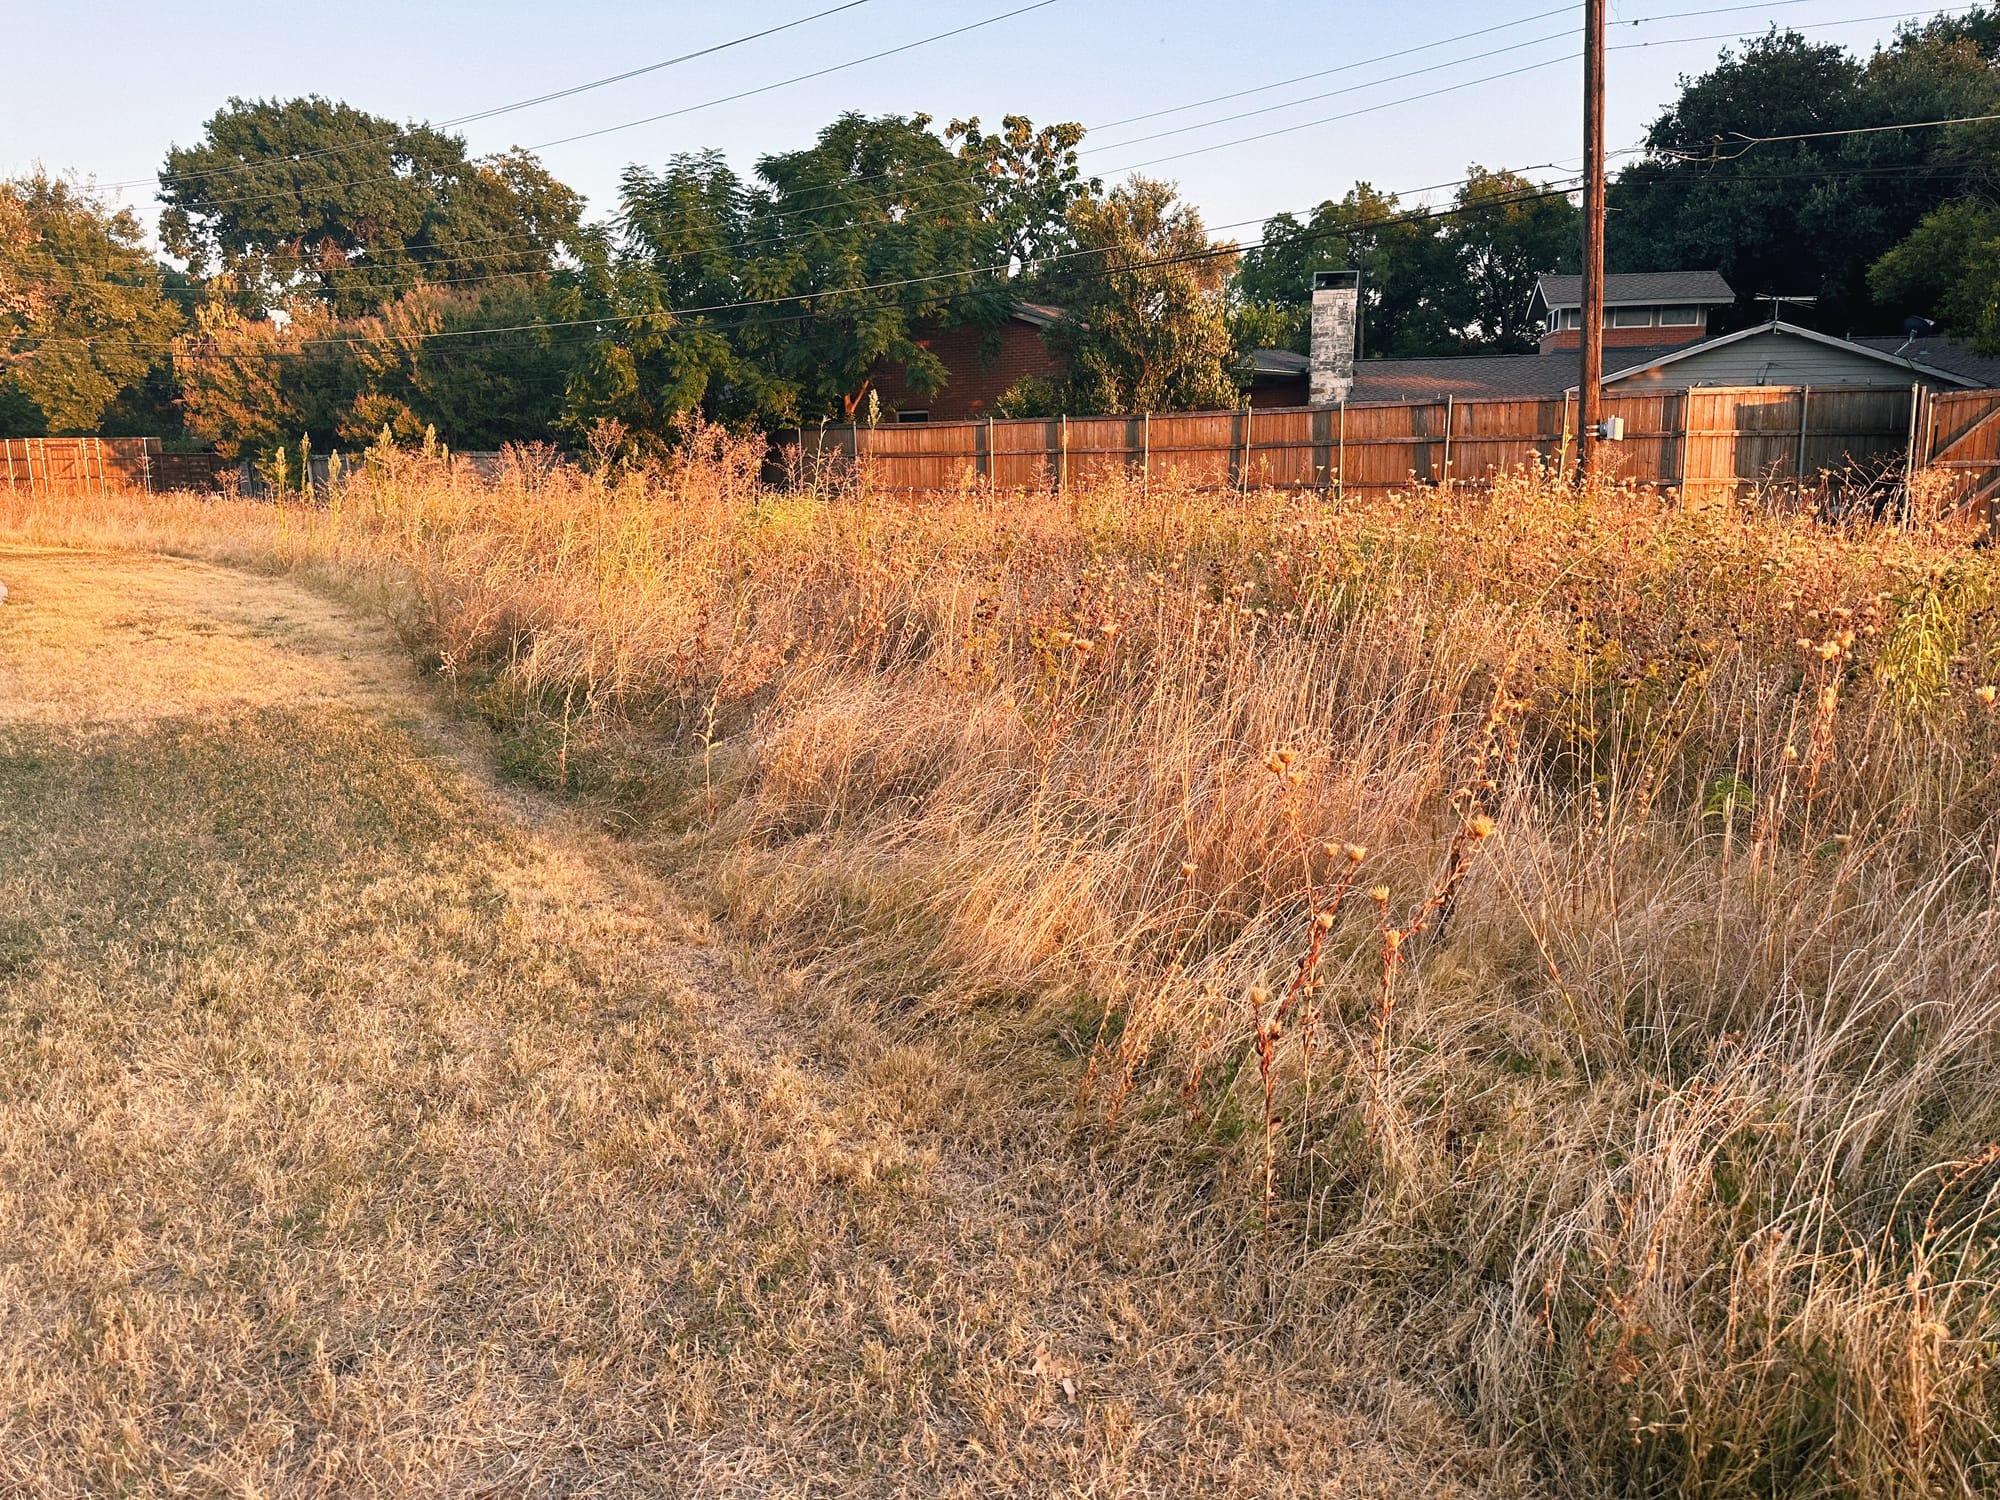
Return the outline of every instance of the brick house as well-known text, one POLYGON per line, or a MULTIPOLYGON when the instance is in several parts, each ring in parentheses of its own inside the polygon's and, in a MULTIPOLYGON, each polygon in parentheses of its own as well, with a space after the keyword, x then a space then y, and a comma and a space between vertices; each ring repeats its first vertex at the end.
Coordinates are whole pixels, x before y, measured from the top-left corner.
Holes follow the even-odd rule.
MULTIPOLYGON (((1669 348, 1707 339, 1710 308, 1734 303, 1735 294, 1719 273, 1712 270, 1614 274, 1605 276, 1604 347, 1669 348)), ((1582 276, 1542 272, 1528 304, 1532 317, 1544 327, 1539 346, 1540 354, 1581 347, 1582 276)))
POLYGON ((1043 332, 1061 317, 1060 308, 1017 301, 1006 320, 993 331, 970 325, 930 329, 914 340, 941 360, 949 374, 942 388, 930 393, 910 384, 904 366, 886 365, 878 371, 874 386, 883 407, 883 421, 911 422, 965 420, 997 415, 993 403, 1014 384, 1028 376, 1060 376, 1068 364, 1047 347, 1043 332))

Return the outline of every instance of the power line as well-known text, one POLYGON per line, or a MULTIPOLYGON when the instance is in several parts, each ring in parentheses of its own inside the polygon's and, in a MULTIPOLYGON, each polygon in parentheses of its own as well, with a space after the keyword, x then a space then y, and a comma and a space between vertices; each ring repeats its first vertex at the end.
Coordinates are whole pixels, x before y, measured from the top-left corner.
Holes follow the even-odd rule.
MULTIPOLYGON (((823 303, 850 296, 946 282, 961 283, 960 292, 942 294, 948 298, 975 286, 979 277, 1005 274, 1009 265, 996 264, 844 287, 826 288, 696 306, 650 309, 639 312, 402 336, 340 337, 301 340, 285 353, 302 352, 309 347, 358 347, 376 344, 403 344, 482 335, 633 324, 658 319, 677 319, 795 304, 823 303)), ((1295 245, 1345 237, 1402 222, 1484 212, 1515 203, 1569 196, 1571 187, 1535 186, 1473 204, 1443 208, 1426 207, 1323 230, 1309 230, 1284 237, 1283 244, 1295 245)), ((1101 275, 1129 274, 1241 255, 1274 242, 1262 239, 1247 245, 1224 244, 1126 266, 1107 267, 1101 275)), ((1113 252, 1107 248, 1069 251, 1033 262, 1034 269, 1113 252)), ((103 339, 31 339, 36 344, 103 344, 103 339)), ((808 305, 802 315, 818 315, 808 305)))
MULTIPOLYGON (((1032 4, 908 43, 750 89, 668 111, 569 136, 533 143, 521 149, 535 151, 678 117, 811 80, 986 27, 1056 2, 1056 0, 1038 0, 1032 4)), ((1559 10, 1539 13, 1497 26, 1480 28, 1416 48, 1403 49, 1358 60, 1327 72, 1347 71, 1396 59, 1414 52, 1450 45, 1521 25, 1559 13, 1559 10)), ((269 201, 290 195, 286 190, 271 193, 241 196, 214 200, 210 207, 224 207, 238 204, 269 201)), ((1655 16, 1637 18, 1619 24, 1640 25, 1716 12, 1712 9, 1682 12, 1670 12, 1655 16)), ((1289 79, 1240 91, 1233 97, 1268 91, 1301 80, 1289 79)), ((1472 62, 1510 49, 1470 54, 1459 62, 1472 62)), ((851 180, 852 184, 888 177, 891 173, 884 173, 851 180)), ((1769 0, 1775 4, 1820 3, 1819 0, 1769 0)), ((395 174, 386 174, 375 178, 357 179, 358 183, 392 180, 395 174)), ((1757 9, 1761 6, 1723 6, 1721 10, 1757 9)), ((1164 113, 1202 106, 1198 103, 1174 107, 1164 113)), ((1130 120, 1114 122, 1093 129, 1111 129, 1130 120)), ((282 161, 259 164, 260 168, 285 165, 282 161)))
MULTIPOLYGON (((1460 41, 1468 40, 1556 16, 1575 12, 1581 6, 1569 4, 1508 22, 1375 57, 1216 96, 1192 103, 1167 107, 1093 127, 1098 130, 1106 130, 1270 91, 1298 83, 1335 75, 1377 62, 1388 61, 1428 51, 1460 41)), ((1763 11, 1780 6, 1823 2, 1823 0, 1759 0, 1759 3, 1713 7, 1621 20, 1613 24, 1634 27, 1671 19, 1681 19, 1750 10, 1763 11)), ((1510 47, 1473 55, 1458 61, 1470 61, 1533 44, 1523 43, 1510 47)), ((1292 102, 1299 105, 1332 95, 1320 94, 1292 102)), ((1422 72, 1436 71, 1435 67, 1398 75, 1405 78, 1422 72)), ((1146 136, 1122 143, 1127 145, 1155 137, 1146 136)), ((1227 116, 1211 124, 1245 116, 1227 116)), ((1288 107, 1280 104, 1272 109, 1288 107)))
POLYGON ((1758 145, 1918 130, 1966 124, 1986 123, 2000 120, 2000 112, 1935 120, 1843 128, 1765 136, 1750 136, 1737 131, 1716 139, 1718 150, 1705 155, 1665 150, 1661 153, 1673 159, 1695 164, 1734 161, 1758 145), (1719 154, 1719 147, 1724 141, 1741 145, 1743 149, 1726 155, 1719 154))
MULTIPOLYGON (((1123 171, 1154 164, 1160 161, 1174 160, 1191 155, 1201 154, 1207 151, 1224 149, 1233 146, 1338 120, 1350 118, 1407 103, 1420 101, 1444 94, 1517 75, 1568 60, 1567 58, 1556 58, 1472 80, 1463 80, 1458 83, 1370 106, 1363 109, 1314 121, 1305 122, 1233 141, 1218 143, 1146 162, 1136 163, 1129 167, 1117 169, 1123 171)), ((1939 125, 1974 122, 1993 119, 2000 116, 1972 116, 1952 120, 1921 122, 1916 122, 1900 126, 1860 127, 1849 131, 1836 131, 1805 133, 1799 136, 1762 138, 1740 137, 1747 146, 1762 143, 1767 140, 1799 139, 1822 135, 1859 134, 1887 130, 1926 128, 1939 125)), ((455 278, 442 278, 424 281, 424 285, 468 284, 491 281, 517 280, 544 272, 538 269, 521 272, 503 272, 473 277, 455 278)), ((1681 18, 1687 15, 1709 14, 1718 11, 1730 11, 1756 7, 1731 6, 1718 8, 1714 10, 1677 13, 1667 13, 1651 17, 1645 17, 1618 23, 1622 25, 1635 25, 1664 20, 1681 18)), ((1898 19, 1913 15, 1928 15, 1934 13, 1929 11, 1899 13, 1895 15, 1854 18, 1840 22, 1822 23, 1828 25, 1858 24, 1868 21, 1886 19, 1898 19)), ((952 35, 979 26, 986 25, 1022 12, 1017 10, 999 15, 943 35, 952 35)), ((800 208, 774 211, 773 217, 783 218, 814 211, 813 205, 800 208)), ((475 260, 485 258, 481 256, 463 256, 459 257, 441 257, 426 263, 432 265, 444 264, 456 260, 475 260)), ((1717 39, 1715 35, 1701 37, 1668 39, 1664 44, 1670 45, 1717 39)), ((750 241, 735 248, 746 248, 754 244, 779 242, 790 236, 781 235, 770 237, 762 241, 750 241)), ((1476 54, 1472 57, 1458 60, 1462 62, 1475 60, 1479 57, 1517 49, 1517 47, 1495 49, 1494 53, 1476 54)), ((1055 3, 1055 0, 1037 0, 1036 4, 1021 8, 1027 10, 1038 9, 1045 5, 1055 3)), ((361 263, 350 268, 363 272, 376 268, 367 263, 361 263)), ((796 295, 824 296, 833 294, 828 291, 796 295)), ((474 330, 454 330, 451 336, 478 331, 474 330)), ((1624 46, 1631 47, 1658 44, 1648 43, 1631 43, 1624 46)), ((921 43, 911 43, 895 50, 906 50, 921 43)), ((980 273, 976 271, 950 274, 955 275, 972 275, 980 273)), ((384 266, 379 268, 385 271, 392 271, 398 268, 384 266)), ((795 300, 791 297, 767 300, 778 301, 795 300)), ((693 309, 689 311, 706 311, 710 309, 693 309)), ((853 179, 854 183, 869 179, 853 179)), ((520 326, 552 326, 544 324, 520 326)), ((1185 129, 1195 129, 1201 126, 1192 126, 1185 129)), ((861 201, 885 201, 879 199, 861 201)), ((737 304, 721 304, 728 307, 737 304)), ((1133 141, 1119 144, 1133 144, 1133 141)), ((1298 103, 1311 101, 1293 101, 1298 103)), ((597 320, 579 320, 593 322, 597 320)), ((1499 28, 1486 28, 1490 30, 1499 28)))
MULTIPOLYGON (((631 121, 533 144, 520 149, 527 151, 537 151, 688 114, 772 92, 957 37, 1057 4, 1061 0, 1035 0, 1028 4, 870 54, 738 92, 631 121)), ((212 200, 210 208, 269 201, 290 196, 290 190, 212 200)), ((398 174, 391 173, 353 180, 360 183, 396 180, 398 174)), ((260 167, 290 165, 289 161, 262 163, 260 167)))
MULTIPOLYGON (((1055 3, 1055 0, 1038 0, 1036 3, 949 31, 844 63, 792 78, 717 100, 711 100, 704 104, 690 106, 648 119, 658 119, 694 111, 784 86, 877 59, 976 29, 1055 3)), ((465 284, 488 280, 503 279, 513 279, 519 275, 532 273, 499 272, 475 277, 431 279, 426 284, 437 285, 446 283, 465 284)), ((829 202, 824 204, 808 204, 773 210, 768 217, 779 220, 794 218, 815 212, 833 204, 829 202)), ((1433 48, 1480 36, 1515 25, 1524 24, 1540 17, 1532 16, 1518 22, 1507 23, 1503 26, 1483 28, 1428 45, 1433 48)), ((428 258, 422 263, 427 266, 437 266, 482 260, 487 257, 482 254, 471 254, 428 258)), ((527 242, 536 244, 548 242, 541 237, 521 236, 495 236, 483 241, 469 240, 457 242, 461 244, 527 242)), ((215 206, 227 206, 238 203, 262 201, 288 195, 282 191, 250 197, 217 200, 215 206)), ((894 170, 858 178, 849 179, 838 185, 843 188, 886 179, 894 175, 894 170)), ((736 248, 740 249, 781 242, 789 236, 784 233, 738 244, 736 248)), ((1368 65, 1402 56, 1403 51, 1360 60, 1345 66, 1349 69, 1368 65)), ((853 203, 857 206, 890 201, 898 194, 889 194, 854 200, 841 200, 853 203)), ((1641 24, 1647 20, 1673 19, 1674 15, 1670 13, 1664 16, 1640 19, 1632 24, 1641 24)), ((1488 54, 1474 54, 1470 57, 1459 59, 1459 62, 1475 61, 1488 54)), ((353 264, 352 269, 364 271, 370 267, 368 262, 353 264)), ((1258 90, 1249 90, 1243 92, 1255 92, 1274 87, 1285 86, 1281 83, 1261 86, 1258 90)), ((610 130, 628 128, 622 125, 610 127, 590 134, 603 134, 610 130)), ((635 121, 627 124, 642 124, 650 121, 635 121)), ((358 179, 362 182, 387 179, 358 179)), ((1406 52, 1425 49, 1405 49, 1406 52)), ((336 271, 347 268, 331 268, 336 271)), ((537 146, 526 149, 541 149, 537 146)), ((560 143, 540 143, 544 145, 560 143)), ((557 238, 556 243, 562 242, 557 238)))
MULTIPOLYGON (((1112 175, 1254 143, 1428 99, 1459 90, 1515 77, 1577 60, 1581 53, 1572 53, 1360 108, 1127 164, 1106 173, 1112 175)), ((1731 39, 1735 33, 1717 33, 1698 36, 1616 44, 1606 50, 1618 51, 1731 39)), ((1812 30, 1945 13, 1927 9, 1810 24, 1796 29, 1812 30)))
MULTIPOLYGON (((439 129, 480 121, 607 86, 730 50, 871 3, 871 0, 843 0, 827 9, 623 72, 440 122, 439 129)), ((382 137, 302 153, 288 158, 288 162, 305 161, 386 144, 405 138, 413 132, 404 129, 382 137)), ((215 175, 226 175, 241 168, 220 168, 196 173, 172 174, 175 181, 189 181, 215 175)), ((161 179, 140 179, 105 185, 111 189, 140 186, 163 179, 169 174, 161 174, 161 179)))
MULTIPOLYGON (((788 84, 873 60, 971 30, 991 24, 1054 2, 1054 0, 1038 0, 1037 4, 1027 6, 1019 10, 1006 12, 994 17, 895 48, 820 70, 816 73, 803 75, 741 94, 729 96, 725 99, 710 101, 706 104, 685 107, 668 114, 683 114, 719 103, 784 86, 788 84)), ((1373 58, 1363 59, 1326 72, 1348 71, 1424 50, 1428 50, 1504 30, 1574 8, 1570 6, 1553 11, 1541 12, 1516 21, 1479 29, 1418 47, 1379 55, 1373 58)), ((1635 26, 1694 16, 1746 9, 1755 9, 1760 7, 1739 5, 1690 11, 1660 13, 1653 16, 1635 18, 1618 24, 1635 26)), ((481 274, 477 276, 449 278, 426 278, 426 285, 471 284, 492 280, 512 280, 524 275, 538 274, 538 269, 523 272, 505 271, 481 274)), ((1483 79, 1466 80, 1442 89, 1430 91, 1401 100, 1388 101, 1367 110, 1351 112, 1355 114, 1365 113, 1403 103, 1432 98, 1460 87, 1471 87, 1498 77, 1506 77, 1512 74, 1499 74, 1483 79)), ((514 236, 493 236, 482 239, 472 239, 455 242, 461 245, 483 243, 497 244, 526 242, 539 249, 543 244, 559 244, 563 242, 561 237, 514 236)), ((1430 72, 1496 55, 1536 43, 1530 42, 1473 54, 1450 63, 1441 64, 1419 71, 1430 72)), ((487 258, 483 253, 428 257, 422 261, 422 266, 433 267, 483 260, 487 258)), ((808 204, 774 210, 767 216, 774 220, 784 220, 819 211, 822 207, 831 206, 831 202, 824 204, 808 204)), ((847 188, 873 181, 882 180, 895 175, 893 171, 844 180, 838 187, 847 188)), ((759 240, 740 242, 735 248, 742 249, 781 242, 789 236, 784 234, 767 236, 759 240)), ((890 201, 898 194, 872 196, 856 200, 850 199, 842 200, 843 204, 859 206, 890 201)), ((1291 79, 1240 91, 1231 97, 1238 97, 1283 86, 1299 80, 1291 79)), ((287 196, 280 192, 249 198, 218 200, 216 206, 226 206, 233 203, 255 201, 263 201, 268 198, 287 196)), ((329 268, 334 271, 350 269, 364 272, 371 268, 372 262, 358 262, 347 267, 329 268)), ((1090 149, 1110 149, 1135 144, 1140 140, 1148 140, 1156 137, 1147 136, 1131 141, 1112 143, 1108 147, 1090 149)), ((1204 125, 1193 125, 1166 132, 1158 133, 1163 135, 1204 128, 1204 125)), ((1807 0, 1773 0, 1773 4, 1807 3, 1807 0)), ((1378 80, 1372 83, 1353 86, 1357 88, 1374 87, 1390 80, 1378 80)), ((1197 105, 1175 107, 1158 113, 1171 113, 1183 108, 1200 107, 1197 105)), ((1221 149, 1233 143, 1221 143, 1201 150, 1221 149)), ((1311 124, 1327 122, 1320 121, 1287 128, 1291 129, 1306 128, 1311 124)), ((1308 99, 1291 102, 1294 105, 1313 101, 1308 99)), ((1176 156, 1159 158, 1154 160, 1175 160, 1176 156)), ((626 128, 624 125, 605 128, 611 130, 626 128)), ((1293 105, 1279 105, 1269 109, 1281 109, 1293 105)), ((1254 136, 1245 139, 1253 141, 1263 137, 1254 136)), ((1207 126, 1225 121, 1208 121, 1207 126)), ((1344 115, 1332 117, 1338 119, 1351 117, 1344 115)), ((1556 38, 1541 38, 1536 41, 1552 40, 1556 38)), ((1562 60, 1550 59, 1549 65, 1562 60)), ((1271 110, 1249 112, 1252 113, 1267 113, 1271 110)), ((385 267, 384 271, 392 271, 397 268, 385 267)), ((1135 164, 1141 166, 1153 164, 1146 162, 1135 164)), ((1224 119, 1234 119, 1242 116, 1231 116, 1224 119)), ((1352 92, 1352 89, 1333 92, 1352 92)), ((668 117, 664 116, 650 117, 655 119, 668 117)), ((828 188, 829 193, 836 190, 832 187, 828 188)), ((1132 169, 1121 167, 1120 171, 1132 169)), ((1322 95, 1315 98, 1330 96, 1322 95)), ((376 179, 361 179, 367 181, 376 179)))

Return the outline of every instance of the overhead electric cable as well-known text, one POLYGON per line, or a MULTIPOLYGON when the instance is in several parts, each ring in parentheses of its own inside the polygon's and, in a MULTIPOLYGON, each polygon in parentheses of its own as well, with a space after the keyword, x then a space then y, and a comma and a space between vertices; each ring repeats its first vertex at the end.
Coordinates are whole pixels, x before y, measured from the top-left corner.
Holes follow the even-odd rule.
MULTIPOLYGON (((309 347, 357 347, 386 344, 401 345, 490 334, 509 334, 553 329, 596 328, 787 305, 821 303, 872 292, 902 290, 913 286, 952 282, 973 286, 979 277, 1003 274, 1011 268, 1006 264, 994 264, 919 276, 694 306, 649 309, 637 312, 479 328, 435 331, 423 334, 303 339, 289 353, 309 347)), ((1325 230, 1307 230, 1284 237, 1288 246, 1353 235, 1356 231, 1419 219, 1485 212, 1514 203, 1568 196, 1575 188, 1538 185, 1473 204, 1439 208, 1425 207, 1325 230)), ((1272 243, 1261 239, 1247 245, 1223 244, 1131 265, 1106 267, 1102 275, 1135 274, 1180 265, 1236 256, 1272 243)), ((1108 247, 1070 251, 1031 262, 1032 270, 1114 251, 1108 247)), ((21 342, 49 344, 105 343, 97 339, 31 338, 21 342)))
MULTIPOLYGON (((595 137, 750 98, 944 41, 1056 4, 1061 0, 1035 0, 1028 4, 890 48, 738 92, 631 121, 532 144, 519 149, 531 152, 595 137)), ((292 195, 290 190, 279 190, 268 193, 243 195, 212 200, 212 207, 271 201, 292 195)), ((394 180, 400 174, 390 173, 354 180, 358 183, 394 180)), ((257 164, 261 166, 290 165, 290 159, 257 164)))
MULTIPOLYGON (((1270 139, 1327 124, 1340 122, 1405 104, 1423 101, 1462 89, 1519 76, 1576 60, 1581 54, 1572 52, 1560 56, 1360 108, 1132 163, 1106 171, 1111 176, 1151 166, 1270 139)), ((1928 9, 1809 24, 1796 29, 1817 30, 1876 21, 1931 16, 1942 12, 1928 9)), ((1731 39, 1736 33, 1715 33, 1701 36, 1621 43, 1606 50, 1618 51, 1731 39)))
MULTIPOLYGON (((734 49, 868 4, 872 0, 843 0, 829 8, 633 69, 532 97, 438 122, 440 129, 479 121, 583 93, 734 49)), ((322 158, 400 140, 411 132, 400 130, 388 135, 299 154, 286 159, 286 163, 322 158)), ((147 185, 170 176, 176 181, 189 181, 215 175, 225 175, 243 168, 231 167, 184 174, 161 174, 161 179, 140 179, 104 185, 109 189, 147 185)))

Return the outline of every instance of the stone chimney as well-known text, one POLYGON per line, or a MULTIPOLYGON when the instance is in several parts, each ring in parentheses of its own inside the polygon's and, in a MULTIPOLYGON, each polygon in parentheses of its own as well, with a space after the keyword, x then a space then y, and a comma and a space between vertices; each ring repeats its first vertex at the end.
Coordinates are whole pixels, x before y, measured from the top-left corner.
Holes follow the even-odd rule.
POLYGON ((1346 401, 1354 383, 1358 315, 1359 271, 1322 271, 1314 273, 1310 325, 1310 371, 1309 402, 1316 406, 1346 401))

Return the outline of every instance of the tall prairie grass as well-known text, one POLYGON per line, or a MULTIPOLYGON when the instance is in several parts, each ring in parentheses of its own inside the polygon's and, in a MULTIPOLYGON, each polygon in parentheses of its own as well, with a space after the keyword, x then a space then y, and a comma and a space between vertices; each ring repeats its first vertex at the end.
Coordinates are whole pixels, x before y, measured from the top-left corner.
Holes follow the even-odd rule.
POLYGON ((65 544, 146 545, 377 585, 417 649, 499 727, 518 772, 596 799, 693 875, 747 936, 908 1027, 961 1029, 978 1056, 1048 1094, 1050 1129, 1176 1160, 1210 1213, 1237 1218, 1264 1291, 1245 1314, 1308 1336, 1368 1324, 1495 1443, 1527 1453, 1563 1494, 1920 1496, 2000 1492, 2000 717, 1995 565, 1956 521, 1913 527, 1517 476, 1476 494, 1420 490, 1367 502, 1103 484, 1084 493, 881 496, 855 475, 766 489, 754 448, 705 431, 670 468, 599 479, 522 454, 490 485, 384 454, 325 505, 266 507, 194 499, 0 501, 8 534, 65 544))

